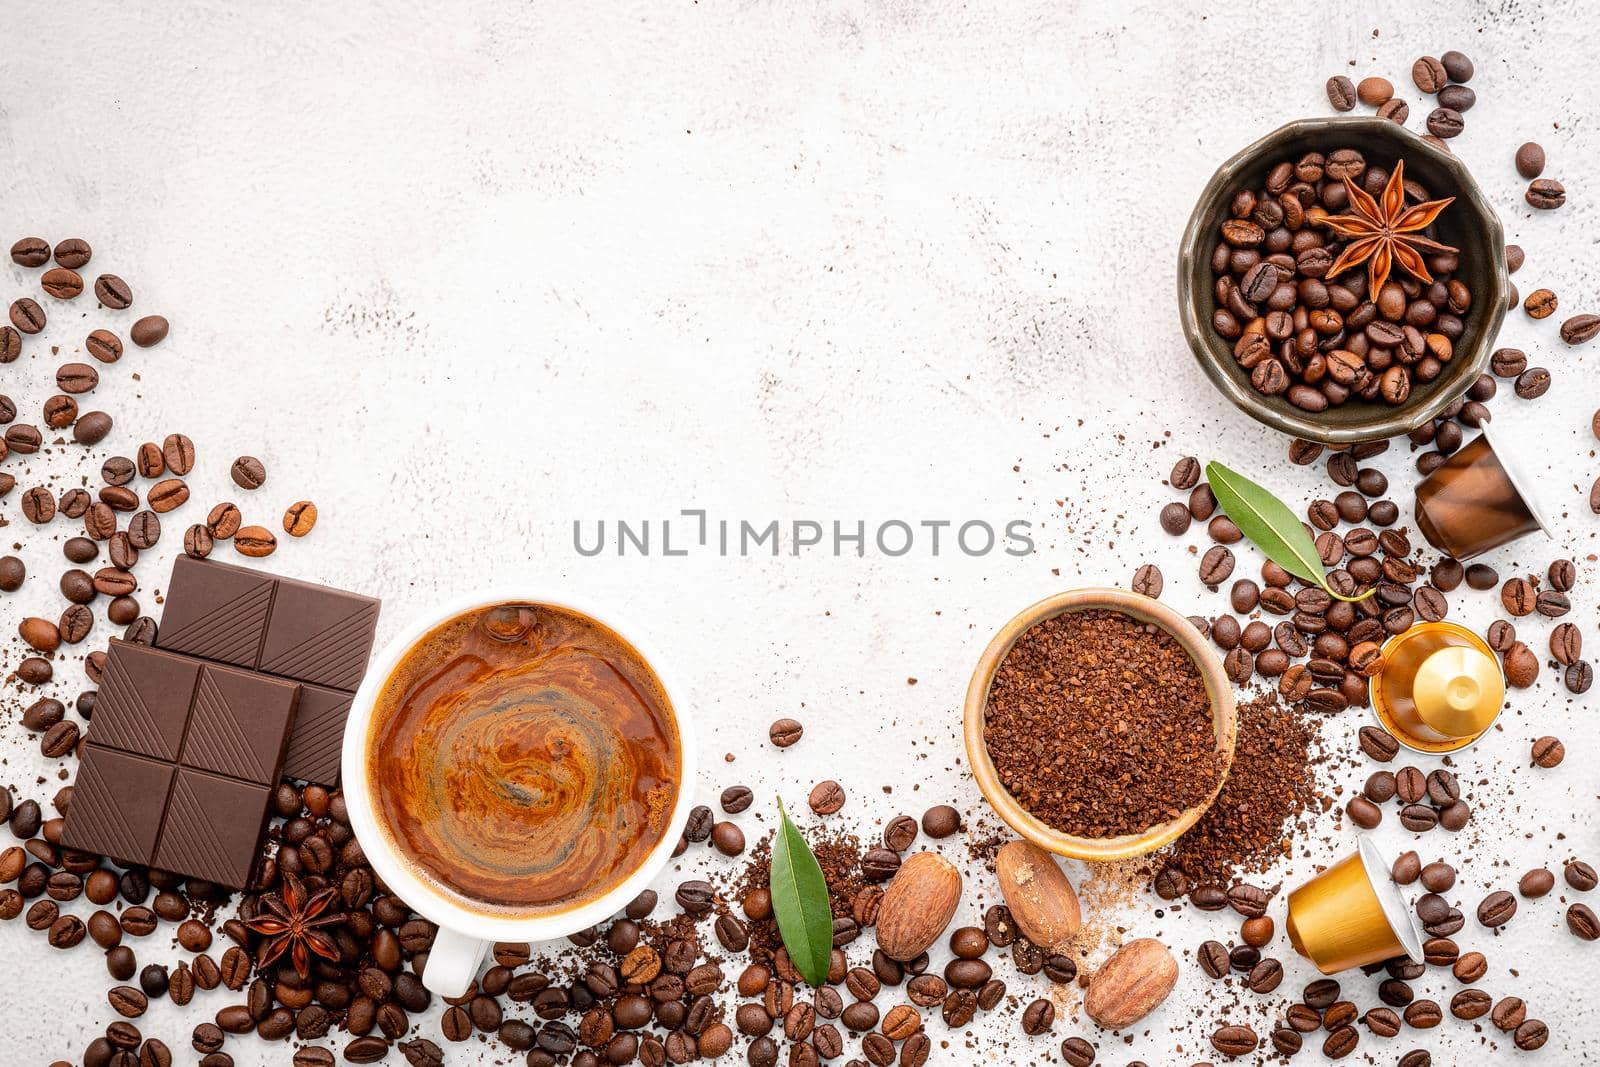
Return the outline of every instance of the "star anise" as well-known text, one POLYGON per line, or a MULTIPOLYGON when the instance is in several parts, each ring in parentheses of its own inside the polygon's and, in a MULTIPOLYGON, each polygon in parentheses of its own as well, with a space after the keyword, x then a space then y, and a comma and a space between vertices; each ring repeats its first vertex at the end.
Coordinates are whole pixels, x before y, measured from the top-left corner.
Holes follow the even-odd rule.
POLYGON ((330 886, 307 897, 304 886, 292 875, 285 875, 281 895, 263 895, 259 902, 266 912, 246 923, 248 929, 268 937, 258 953, 258 967, 266 968, 288 951, 295 970, 303 978, 309 977, 311 953, 336 963, 341 957, 335 941, 318 928, 342 923, 346 917, 341 913, 328 913, 328 909, 337 896, 337 888, 330 886))
POLYGON ((1452 253, 1458 250, 1420 235, 1454 199, 1453 197, 1406 206, 1402 161, 1398 161, 1378 201, 1346 177, 1344 181, 1351 209, 1347 214, 1324 217, 1324 224, 1338 234, 1352 239, 1325 274, 1329 279, 1363 263, 1367 263, 1369 282, 1368 299, 1376 300, 1395 262, 1420 282, 1431 283, 1432 279, 1420 252, 1452 253))

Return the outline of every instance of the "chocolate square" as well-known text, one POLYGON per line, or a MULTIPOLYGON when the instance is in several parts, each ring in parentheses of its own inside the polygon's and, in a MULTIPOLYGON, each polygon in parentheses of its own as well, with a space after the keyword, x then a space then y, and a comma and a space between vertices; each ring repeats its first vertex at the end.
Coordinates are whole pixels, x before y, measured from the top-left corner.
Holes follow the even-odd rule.
POLYGON ((74 786, 73 799, 63 829, 63 843, 70 847, 104 855, 126 863, 146 864, 153 854, 175 770, 174 765, 88 743, 84 749, 74 786))
POLYGON ((275 784, 279 778, 299 694, 298 684, 253 672, 209 664, 201 667, 181 759, 182 764, 264 784, 275 784))
POLYGON ((257 667, 261 670, 332 688, 355 691, 364 675, 375 636, 379 602, 373 598, 281 577, 278 583, 257 667))
POLYGON ((136 644, 112 640, 100 688, 95 717, 88 734, 96 744, 169 761, 177 761, 201 664, 196 661, 136 644))
POLYGON ((276 586, 273 576, 240 567, 179 556, 175 562, 156 642, 159 647, 248 668, 257 665, 276 586))
POLYGON ((267 785, 248 783, 181 766, 177 771, 161 836, 152 861, 155 867, 209 880, 232 889, 248 886, 258 854, 262 833, 266 822, 270 789, 267 785))
POLYGON ((305 683, 302 687, 293 730, 283 768, 283 777, 299 779, 331 787, 339 784, 344 729, 353 698, 350 693, 305 683))
POLYGON ((175 563, 156 646, 304 683, 283 774, 330 787, 338 784, 343 728, 352 695, 363 679, 374 641, 380 602, 369 597, 208 560, 197 560, 184 556, 175 563))

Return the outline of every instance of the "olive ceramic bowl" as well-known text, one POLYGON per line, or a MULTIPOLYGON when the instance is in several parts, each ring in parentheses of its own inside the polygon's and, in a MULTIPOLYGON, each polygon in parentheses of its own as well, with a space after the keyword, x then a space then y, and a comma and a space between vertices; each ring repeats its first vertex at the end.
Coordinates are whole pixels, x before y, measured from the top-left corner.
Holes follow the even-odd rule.
POLYGON ((1144 855, 1168 844, 1192 827, 1216 799, 1232 762, 1236 741, 1236 709, 1233 689, 1212 646, 1183 615, 1150 598, 1117 589, 1091 588, 1059 593, 1029 606, 1006 623, 987 645, 970 680, 964 704, 964 742, 968 760, 984 798, 1015 832, 1047 851, 1069 858, 1105 862, 1144 855), (984 743, 985 716, 992 678, 1017 640, 1035 624, 1065 613, 1098 609, 1122 613, 1140 622, 1154 624, 1175 639, 1193 661, 1202 676, 1208 697, 1223 771, 1213 791, 1202 802, 1137 834, 1106 838, 1089 838, 1057 831, 1028 812, 1002 784, 984 743))
MULTIPOLYGON (((1265 136, 1224 163, 1206 185, 1183 236, 1179 259, 1178 294, 1183 328, 1190 347, 1210 380, 1232 403, 1262 423, 1293 436, 1336 446, 1403 435, 1424 424, 1461 396, 1485 368, 1506 311, 1509 291, 1503 229, 1491 205, 1461 161, 1391 121, 1374 117, 1337 117, 1293 122, 1265 136), (1407 179, 1419 181, 1436 198, 1455 197, 1434 224, 1437 239, 1460 250, 1461 266, 1456 274, 1472 291, 1472 305, 1463 319, 1465 328, 1443 373, 1430 383, 1415 385, 1406 403, 1399 405, 1353 399, 1319 413, 1303 412, 1282 396, 1263 395, 1251 385, 1249 372, 1235 362, 1232 342, 1215 333, 1210 322, 1217 307, 1211 257, 1235 193, 1242 189, 1260 189, 1267 172, 1280 161, 1293 161, 1309 151, 1329 153, 1338 148, 1357 148, 1371 161, 1392 169, 1395 160, 1404 159, 1407 179)), ((1391 276, 1404 274, 1397 265, 1391 276)))

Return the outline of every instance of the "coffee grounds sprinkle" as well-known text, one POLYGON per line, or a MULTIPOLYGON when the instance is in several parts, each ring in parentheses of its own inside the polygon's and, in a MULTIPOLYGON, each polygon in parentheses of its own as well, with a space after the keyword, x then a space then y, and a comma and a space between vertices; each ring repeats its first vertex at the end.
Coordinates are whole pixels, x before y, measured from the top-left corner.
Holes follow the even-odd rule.
POLYGON ((1109 610, 1066 613, 1033 626, 1013 646, 995 674, 988 700, 984 741, 1003 785, 1027 810, 1053 828, 1076 835, 1099 838, 1139 833, 1207 799, 1222 772, 1207 694, 1199 670, 1176 640, 1158 627, 1109 610))
POLYGON ((1167 864, 1182 871, 1192 884, 1227 881, 1234 872, 1261 872, 1290 854, 1293 839, 1304 835, 1303 816, 1320 810, 1314 779, 1316 720, 1299 716, 1281 707, 1276 694, 1269 693, 1238 704, 1236 749, 1232 768, 1217 801, 1201 820, 1175 843, 1167 857, 1167 864))

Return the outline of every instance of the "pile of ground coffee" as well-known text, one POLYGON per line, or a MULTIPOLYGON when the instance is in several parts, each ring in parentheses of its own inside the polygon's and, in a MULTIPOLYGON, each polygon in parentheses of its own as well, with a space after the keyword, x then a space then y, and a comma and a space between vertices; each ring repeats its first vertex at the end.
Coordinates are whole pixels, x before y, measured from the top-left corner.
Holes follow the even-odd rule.
POLYGON ((1206 690, 1198 668, 1176 640, 1159 628, 1110 610, 1066 613, 1035 625, 1016 642, 993 677, 986 714, 985 743, 1003 785, 1029 812, 1058 830, 1091 838, 1137 833, 1173 817, 1209 796, 1222 772, 1206 690))
POLYGON ((1237 711, 1238 729, 1234 762, 1219 797, 1207 814, 1174 844, 1162 873, 1174 884, 1228 883, 1234 872, 1260 872, 1290 853, 1292 839, 1305 829, 1297 825, 1305 813, 1322 809, 1315 792, 1315 720, 1300 717, 1280 706, 1277 696, 1270 693, 1239 704, 1237 711), (1173 881, 1174 870, 1185 876, 1173 881))

